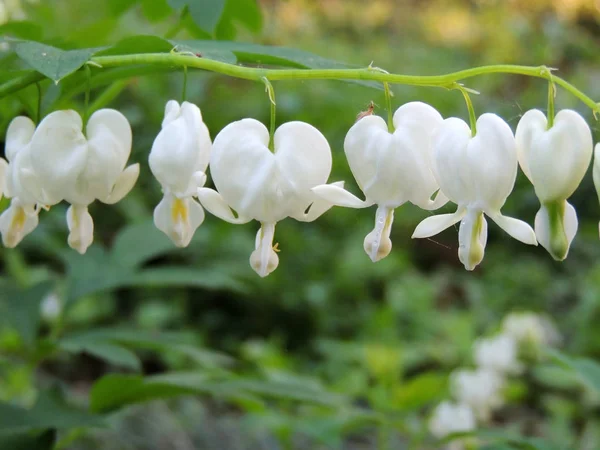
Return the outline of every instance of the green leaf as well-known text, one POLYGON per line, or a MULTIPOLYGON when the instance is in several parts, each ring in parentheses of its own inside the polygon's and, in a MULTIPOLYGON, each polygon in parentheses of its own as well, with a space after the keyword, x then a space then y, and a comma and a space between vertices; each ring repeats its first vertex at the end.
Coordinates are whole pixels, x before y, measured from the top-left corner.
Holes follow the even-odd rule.
POLYGON ((471 432, 454 433, 441 440, 440 444, 448 443, 456 439, 461 439, 467 437, 475 437, 481 440, 488 449, 501 449, 510 448, 518 450, 558 450, 555 446, 543 439, 535 437, 529 437, 509 432, 490 429, 479 429, 471 432))
POLYGON ((157 22, 164 19, 171 14, 172 11, 168 4, 167 0, 142 0, 142 11, 145 17, 151 22, 157 22))
POLYGON ((130 286, 157 287, 196 287, 210 289, 220 289, 232 291, 244 292, 246 288, 244 284, 240 282, 228 274, 220 270, 202 269, 192 269, 185 267, 172 267, 166 267, 147 269, 135 274, 126 284, 130 286))
POLYGON ((33 433, 25 432, 0 434, 0 449, 15 450, 52 450, 56 441, 56 430, 50 429, 39 433, 33 433))
POLYGON ((175 249, 172 243, 165 234, 159 231, 151 220, 142 223, 130 225, 122 229, 118 234, 112 247, 110 256, 113 262, 117 264, 121 267, 132 268, 138 267, 148 260, 168 252, 172 252, 175 249))
POLYGON ((224 12, 217 28, 216 33, 217 38, 223 40, 223 39, 232 40, 235 38, 236 34, 235 22, 239 22, 252 32, 257 33, 262 29, 263 22, 261 9, 256 0, 227 0, 224 12))
POLYGON ((0 433, 14 433, 33 430, 53 428, 60 429, 66 429, 80 427, 101 426, 103 421, 99 417, 74 408, 66 404, 58 391, 53 389, 41 392, 36 403, 33 408, 29 410, 5 403, 0 403, 0 433))
POLYGON ((113 46, 99 51, 94 54, 96 56, 119 55, 142 53, 167 53, 172 50, 173 46, 170 42, 157 36, 147 35, 139 35, 137 36, 128 37, 123 39, 113 46))
POLYGON ((412 410, 416 410, 428 404, 442 399, 446 393, 447 375, 438 373, 426 372, 402 383, 394 390, 393 397, 394 405, 401 409, 412 410))
POLYGON ((578 358, 567 355, 556 350, 546 350, 552 359, 564 367, 569 368, 577 374, 579 381, 596 392, 600 394, 600 364, 591 359, 585 358, 578 358))
POLYGON ((40 322, 40 305, 45 296, 49 294, 53 287, 53 282, 46 281, 24 290, 13 286, 5 287, 0 294, 0 306, 4 307, 2 311, 10 325, 14 327, 22 338, 24 343, 29 346, 34 346, 40 322))
POLYGON ((35 42, 22 42, 16 45, 16 52, 20 58, 36 70, 57 83, 63 78, 78 70, 88 61, 95 50, 93 49, 85 49, 65 51, 58 48, 35 42))
POLYGON ((0 35, 3 36, 13 36, 12 37, 30 40, 40 40, 43 36, 43 31, 41 26, 34 22, 30 21, 15 21, 6 23, 0 26, 0 35))
POLYGON ((141 371, 141 362, 135 354, 129 350, 121 346, 112 344, 105 342, 93 342, 79 341, 72 339, 60 340, 59 348, 72 353, 87 353, 116 366, 127 368, 136 371, 141 371))
POLYGON ((169 5, 173 8, 177 9, 187 7, 190 15, 198 27, 212 35, 214 33, 217 26, 225 9, 225 0, 168 0, 169 5))

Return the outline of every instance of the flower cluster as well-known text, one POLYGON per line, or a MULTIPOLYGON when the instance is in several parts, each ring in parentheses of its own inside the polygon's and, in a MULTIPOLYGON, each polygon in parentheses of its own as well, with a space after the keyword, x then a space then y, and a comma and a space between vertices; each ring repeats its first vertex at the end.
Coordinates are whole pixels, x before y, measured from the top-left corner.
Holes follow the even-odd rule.
MULTIPOLYGON (((504 404, 503 391, 509 376, 521 374, 525 368, 525 361, 532 355, 530 351, 534 348, 536 357, 542 347, 556 344, 559 340, 559 334, 547 319, 534 313, 525 312, 521 313, 512 313, 505 317, 500 332, 494 336, 477 340, 473 346, 473 358, 476 365, 475 369, 457 369, 450 375, 450 390, 454 400, 441 402, 434 410, 429 423, 430 432, 440 439, 452 433, 472 431, 476 428, 477 424, 489 422, 492 412, 504 404)), ((464 448, 463 442, 457 441, 451 445, 452 450, 464 448)))
POLYGON ((129 122, 120 112, 112 109, 101 109, 90 117, 83 134, 83 122, 81 116, 73 110, 57 111, 46 116, 37 127, 28 117, 17 117, 10 123, 6 137, 6 155, 8 162, 0 159, 0 193, 11 199, 10 206, 0 216, 0 231, 5 247, 14 247, 38 226, 38 214, 40 210, 57 204, 64 200, 71 204, 67 212, 67 222, 69 230, 68 242, 70 246, 83 254, 93 241, 93 221, 87 207, 96 200, 109 204, 117 203, 132 189, 139 175, 139 164, 125 167, 131 151, 132 134, 129 122))
MULTIPOLYGON (((487 216, 515 239, 530 245, 541 244, 557 261, 565 258, 578 227, 575 209, 567 201, 583 178, 592 157, 593 145, 590 128, 580 114, 565 109, 549 120, 538 110, 528 111, 519 122, 515 135, 506 122, 495 114, 482 114, 471 126, 459 118, 444 118, 431 106, 417 101, 398 107, 389 126, 369 110, 348 130, 343 146, 351 170, 366 199, 362 200, 345 189, 342 181, 326 185, 333 164, 330 146, 321 132, 307 123, 296 121, 283 124, 271 135, 263 124, 251 118, 228 124, 212 141, 197 105, 168 101, 162 126, 149 155, 150 168, 165 194, 153 213, 156 226, 179 247, 187 246, 204 219, 204 209, 229 223, 242 224, 255 220, 261 223, 249 264, 263 278, 279 265, 278 246, 273 244, 276 223, 288 217, 311 222, 335 205, 357 209, 377 205, 374 229, 364 238, 364 250, 374 263, 390 254, 392 243, 390 238, 395 209, 408 202, 426 210, 435 210, 450 201, 457 205, 455 213, 430 216, 417 225, 412 238, 428 238, 459 222, 458 257, 467 270, 472 270, 483 260, 487 238, 487 216), (535 219, 535 230, 523 221, 503 215, 501 210, 514 186, 519 165, 532 183, 541 205, 535 219), (204 187, 209 169, 215 189, 204 187)), ((115 203, 130 191, 140 172, 137 164, 124 168, 131 149, 131 128, 123 115, 114 110, 104 108, 91 116, 83 135, 81 117, 74 111, 56 111, 46 117, 36 128, 31 120, 21 116, 12 121, 7 132, 6 161, 0 160, 0 190, 13 201, 0 218, 0 230, 5 246, 13 247, 37 226, 39 208, 47 208, 63 200, 71 202, 67 217, 70 232, 68 244, 83 254, 93 240, 93 223, 87 206, 97 199, 105 203, 115 203)), ((594 179, 600 195, 600 163, 596 157, 594 179)))

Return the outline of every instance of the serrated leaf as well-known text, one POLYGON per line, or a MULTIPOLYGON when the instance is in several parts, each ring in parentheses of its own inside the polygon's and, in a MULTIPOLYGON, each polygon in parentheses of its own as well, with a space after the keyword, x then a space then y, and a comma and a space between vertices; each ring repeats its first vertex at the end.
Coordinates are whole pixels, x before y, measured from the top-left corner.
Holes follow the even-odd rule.
POLYGON ((54 428, 59 429, 67 429, 79 427, 101 426, 102 422, 101 418, 70 406, 66 404, 60 395, 55 389, 41 392, 35 405, 29 410, 5 403, 0 403, 0 433, 14 433, 42 429, 54 428))
POLYGON ((225 8, 225 0, 168 0, 169 5, 173 8, 178 9, 187 7, 190 15, 198 27, 212 35, 214 32, 221 18, 225 8))
POLYGON ((23 432, 17 433, 10 433, 0 434, 0 449, 15 450, 53 450, 56 440, 56 430, 51 429, 38 433, 23 432))
POLYGON ((18 56, 33 68, 44 75, 57 83, 63 78, 78 70, 87 62, 95 51, 94 49, 85 49, 65 51, 57 48, 36 42, 29 41, 16 44, 15 50, 18 56))

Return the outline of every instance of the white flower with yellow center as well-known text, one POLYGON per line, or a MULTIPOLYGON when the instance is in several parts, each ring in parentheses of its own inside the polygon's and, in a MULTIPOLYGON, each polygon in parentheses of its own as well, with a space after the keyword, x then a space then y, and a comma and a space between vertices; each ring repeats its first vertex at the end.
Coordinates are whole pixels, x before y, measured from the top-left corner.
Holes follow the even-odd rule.
POLYGON ((166 106, 162 129, 156 138, 149 156, 150 169, 161 185, 164 196, 154 211, 154 224, 163 232, 179 247, 184 247, 189 244, 196 230, 204 220, 205 215, 202 206, 192 198, 197 195, 198 188, 204 186, 206 179, 205 172, 209 162, 212 145, 208 129, 203 122, 200 110, 196 105, 186 102, 180 103, 170 100, 166 106))
POLYGON ((483 114, 476 122, 477 133, 473 137, 469 127, 463 120, 456 118, 446 119, 439 128, 434 139, 433 168, 442 192, 453 202, 458 205, 456 213, 433 216, 422 221, 414 231, 413 238, 425 238, 437 234, 460 221, 458 257, 467 270, 473 270, 483 259, 487 238, 487 223, 484 217, 484 213, 515 239, 530 245, 537 245, 535 234, 532 228, 523 221, 504 216, 500 210, 513 188, 518 168, 515 141, 513 134, 508 124, 495 114, 483 114))
POLYGON ((388 125, 380 116, 372 115, 361 118, 347 133, 344 144, 345 153, 352 172, 366 199, 363 201, 337 185, 322 185, 312 189, 318 196, 336 205, 354 208, 363 208, 377 204, 375 229, 367 235, 364 241, 364 249, 374 263, 390 254, 392 245, 390 234, 395 209, 408 201, 426 210, 438 209, 449 200, 439 192, 434 201, 430 198, 440 189, 431 169, 432 151, 432 136, 443 121, 442 116, 432 107, 422 102, 413 102, 404 105, 397 109, 393 117, 394 133, 388 131, 388 125))
POLYGON ((539 243, 557 260, 564 260, 567 256, 572 241, 577 231, 578 223, 575 209, 567 201, 581 182, 592 158, 593 144, 591 131, 587 123, 577 112, 570 110, 561 110, 554 119, 554 124, 549 129, 547 117, 540 110, 530 110, 523 115, 517 127, 516 134, 518 157, 521 168, 533 185, 541 206, 535 218, 535 230, 539 243))
POLYGON ((227 125, 215 138, 210 160, 211 175, 217 191, 202 187, 198 191, 199 200, 206 209, 216 216, 231 223, 246 223, 253 219, 262 223, 256 237, 255 249, 250 258, 251 267, 263 278, 276 269, 279 259, 273 244, 275 224, 288 216, 300 221, 313 221, 333 205, 316 196, 310 189, 326 182, 331 170, 332 162, 331 150, 325 137, 315 128, 307 123, 296 121, 283 124, 274 133, 273 152, 269 149, 270 133, 263 124, 253 119, 244 119, 227 125), (237 216, 231 210, 236 210, 237 216))

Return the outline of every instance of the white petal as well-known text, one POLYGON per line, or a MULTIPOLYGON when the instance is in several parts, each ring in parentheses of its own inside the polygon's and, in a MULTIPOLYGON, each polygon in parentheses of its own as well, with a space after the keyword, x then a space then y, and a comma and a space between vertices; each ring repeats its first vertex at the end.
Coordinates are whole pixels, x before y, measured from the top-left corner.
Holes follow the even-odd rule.
POLYGON ((86 140, 81 130, 82 126, 81 118, 77 112, 70 110, 54 112, 45 117, 38 126, 31 141, 31 163, 34 171, 39 178, 41 184, 51 198, 63 198, 74 193, 78 179, 85 167, 87 160, 88 148, 86 140))
POLYGON ((526 244, 533 245, 537 245, 537 239, 534 230, 525 222, 521 220, 505 216, 499 212, 488 211, 484 211, 492 220, 512 237, 526 244))
POLYGON ((586 121, 577 112, 570 110, 562 110, 556 116, 552 127, 548 130, 545 116, 540 111, 534 110, 526 113, 521 120, 517 128, 519 152, 519 159, 522 167, 526 168, 528 175, 534 186, 536 194, 542 203, 563 199, 570 197, 582 180, 587 170, 593 150, 593 143, 591 131, 586 121))
MULTIPOLYGON (((600 201, 600 143, 597 143, 595 147, 594 153, 593 174, 593 179, 595 187, 599 201, 600 201)), ((600 229, 600 223, 599 225, 599 231, 600 229)))
POLYGON ((13 162, 18 152, 24 147, 29 144, 34 133, 35 129, 35 123, 29 118, 24 116, 20 116, 13 119, 10 123, 6 133, 6 142, 5 153, 9 162, 13 162))
POLYGON ((422 209, 427 210, 434 210, 438 209, 446 204, 449 200, 443 193, 441 190, 438 190, 433 199, 429 198, 425 202, 413 203, 414 204, 422 209))
POLYGON ((114 184, 113 189, 107 197, 98 199, 107 204, 113 204, 118 202, 124 198, 132 189, 137 181, 140 171, 140 165, 137 163, 127 167, 119 176, 114 184))
POLYGON ((465 208, 459 208, 455 213, 436 215, 429 217, 420 222, 413 233, 412 238, 425 238, 430 237, 439 233, 460 221, 466 213, 465 208))
MULTIPOLYGON (((294 219, 305 222, 311 222, 315 220, 326 212, 334 206, 334 204, 314 194, 313 201, 310 205, 307 212, 302 210, 290 215, 294 219)), ((333 186, 343 189, 344 183, 343 181, 339 181, 331 184, 333 186)))
POLYGON ((390 238, 391 228, 393 223, 394 213, 394 209, 381 206, 377 208, 375 220, 375 227, 365 238, 363 245, 365 251, 369 257, 374 263, 388 256, 392 248, 392 242, 390 238))
POLYGON ((86 250, 93 243, 94 225, 93 220, 88 210, 88 206, 72 205, 67 209, 67 222, 69 231, 68 242, 69 246, 77 251, 81 254, 85 254, 86 250))
POLYGON ((3 245, 8 248, 14 248, 21 242, 23 238, 33 231, 37 226, 39 222, 38 217, 38 210, 32 205, 22 205, 17 198, 13 198, 9 207, 0 216, 0 232, 2 236, 3 245))
POLYGON ((459 232, 459 246, 458 253, 459 259, 463 264, 466 270, 472 271, 482 260, 484 256, 485 248, 487 241, 487 222, 481 210, 468 210, 460 225, 459 232))
POLYGON ((0 199, 2 198, 6 191, 7 177, 8 163, 2 158, 0 158, 0 199))
POLYGON ((177 247, 184 247, 188 246, 197 228, 202 224, 205 215, 202 206, 191 198, 179 198, 166 194, 154 211, 154 222, 156 227, 167 235, 177 247))
POLYGON ((338 206, 353 208, 364 208, 372 205, 372 202, 360 200, 360 199, 345 189, 338 183, 333 183, 331 184, 324 184, 312 188, 312 192, 319 197, 329 203, 338 206))
POLYGON ((250 262, 251 266, 260 277, 265 277, 274 271, 277 267, 279 263, 279 258, 273 247, 273 241, 275 228, 275 224, 262 223, 260 229, 257 234, 255 248, 250 257, 250 262))
POLYGON ((168 101, 162 127, 153 144, 149 157, 149 164, 152 172, 163 187, 167 187, 169 191, 182 196, 193 195, 196 191, 188 192, 190 184, 195 172, 206 170, 210 156, 212 145, 208 129, 202 120, 201 112, 196 105, 186 102, 181 105, 174 101, 168 101))
POLYGON ((551 255, 555 260, 562 261, 567 257, 571 243, 575 237, 578 227, 578 222, 576 212, 573 206, 565 200, 556 202, 550 204, 542 205, 535 218, 535 231, 538 241, 551 255))
POLYGON ((253 218, 245 218, 241 216, 236 217, 232 210, 220 194, 215 190, 208 188, 200 188, 197 192, 197 196, 202 206, 212 214, 222 220, 235 224, 243 224, 249 222, 253 218))

